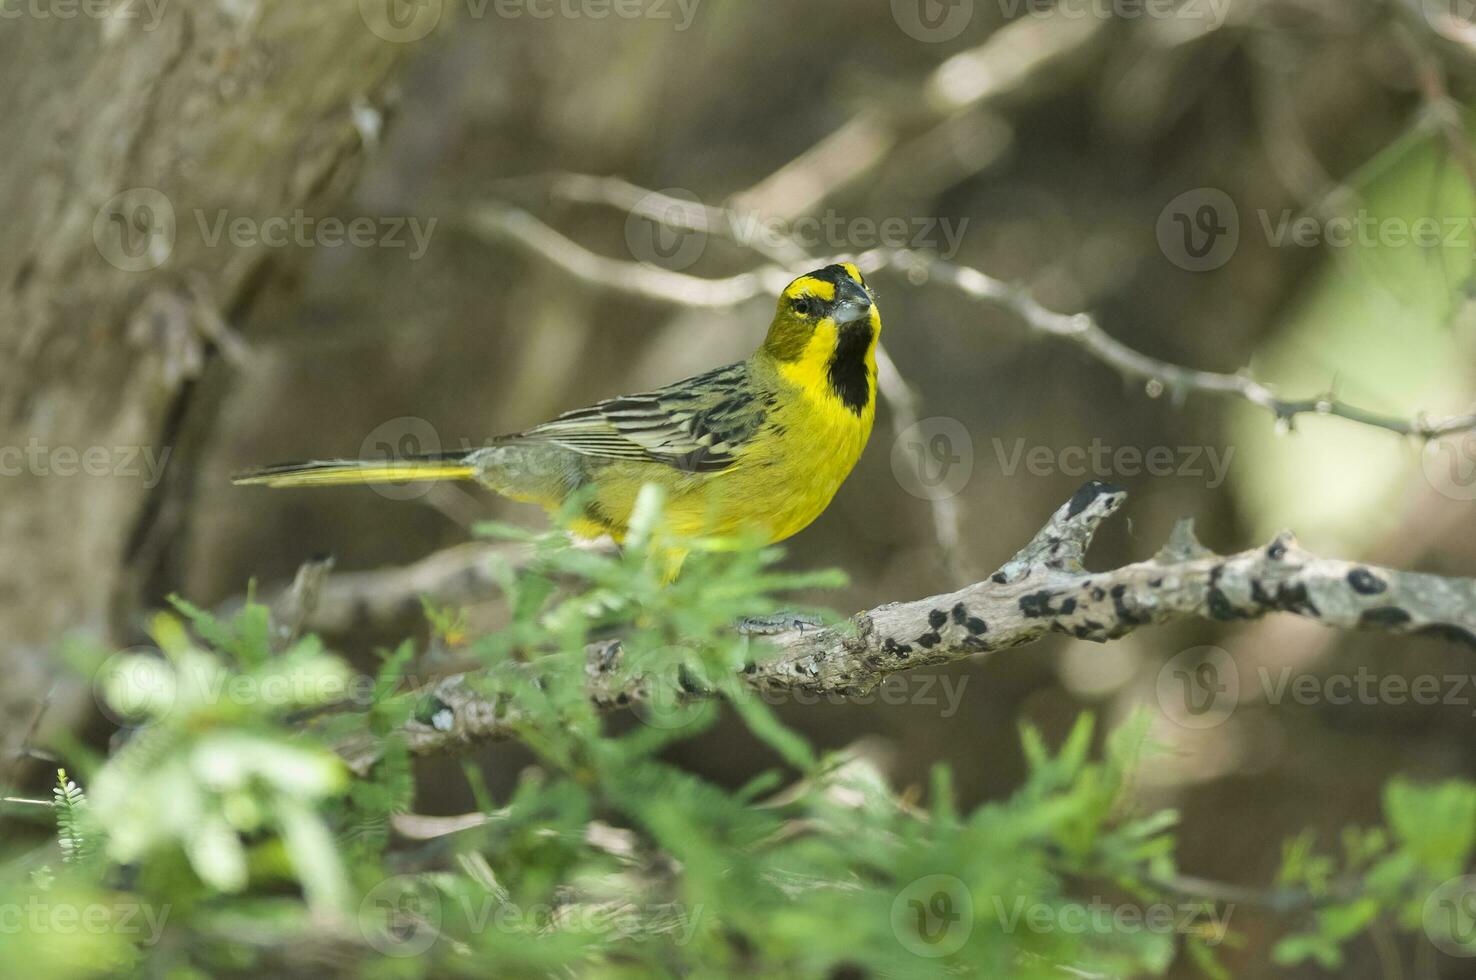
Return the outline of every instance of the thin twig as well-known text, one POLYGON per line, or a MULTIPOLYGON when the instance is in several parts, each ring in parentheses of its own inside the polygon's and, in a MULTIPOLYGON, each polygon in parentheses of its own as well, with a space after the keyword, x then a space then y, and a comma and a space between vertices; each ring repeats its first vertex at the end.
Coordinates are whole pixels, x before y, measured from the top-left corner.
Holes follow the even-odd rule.
MULTIPOLYGON (((868 273, 887 267, 905 274, 915 283, 930 282, 952 288, 972 299, 1012 311, 1031 332, 1072 342, 1127 377, 1143 381, 1152 394, 1196 392, 1237 397, 1271 412, 1281 425, 1291 426, 1300 415, 1332 416, 1406 436, 1430 439, 1476 429, 1476 413, 1438 418, 1419 413, 1410 418, 1374 412, 1352 404, 1330 393, 1295 399, 1282 398, 1271 387, 1243 373, 1230 374, 1193 369, 1144 354, 1111 336, 1090 313, 1065 314, 1046 308, 1023 289, 974 269, 917 250, 876 248, 855 257, 858 265, 868 273)), ((521 245, 589 284, 658 301, 701 308, 729 308, 760 295, 774 294, 802 269, 768 265, 727 279, 708 279, 595 255, 521 209, 491 204, 473 212, 473 227, 487 236, 521 245)))

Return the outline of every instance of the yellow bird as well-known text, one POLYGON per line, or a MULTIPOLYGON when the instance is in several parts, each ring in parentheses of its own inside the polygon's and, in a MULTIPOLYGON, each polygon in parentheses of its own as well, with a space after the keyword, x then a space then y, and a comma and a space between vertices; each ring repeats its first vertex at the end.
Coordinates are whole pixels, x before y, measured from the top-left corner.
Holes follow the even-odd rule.
POLYGON ((608 399, 468 452, 387 460, 332 460, 282 464, 240 474, 233 482, 278 487, 326 486, 432 480, 473 480, 511 499, 537 503, 556 514, 573 493, 586 501, 574 530, 582 535, 624 537, 639 490, 646 484, 658 484, 666 493, 665 525, 676 535, 748 533, 772 543, 796 534, 823 512, 860 457, 873 427, 876 389, 875 349, 882 323, 871 292, 856 265, 841 262, 799 277, 785 287, 763 345, 748 359, 649 392, 608 399))

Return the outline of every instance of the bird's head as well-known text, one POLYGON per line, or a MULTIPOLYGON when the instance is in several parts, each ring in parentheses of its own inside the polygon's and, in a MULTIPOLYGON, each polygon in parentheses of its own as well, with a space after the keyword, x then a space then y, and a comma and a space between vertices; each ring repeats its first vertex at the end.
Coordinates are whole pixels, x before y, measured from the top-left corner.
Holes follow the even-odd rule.
POLYGON ((782 292, 774 319, 764 344, 764 350, 779 361, 829 360, 843 343, 869 351, 880 331, 880 318, 871 292, 858 268, 849 262, 830 265, 794 279, 782 292))

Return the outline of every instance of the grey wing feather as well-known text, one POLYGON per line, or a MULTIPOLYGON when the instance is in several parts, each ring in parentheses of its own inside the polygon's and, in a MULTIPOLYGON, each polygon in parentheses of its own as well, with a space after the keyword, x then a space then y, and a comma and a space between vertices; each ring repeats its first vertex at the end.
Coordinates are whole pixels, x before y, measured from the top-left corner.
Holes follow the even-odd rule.
POLYGON ((738 363, 651 392, 614 398, 586 408, 569 412, 521 434, 518 438, 552 443, 579 454, 603 459, 654 461, 692 472, 719 472, 736 463, 735 449, 759 427, 763 413, 762 407, 751 403, 746 364, 738 363))

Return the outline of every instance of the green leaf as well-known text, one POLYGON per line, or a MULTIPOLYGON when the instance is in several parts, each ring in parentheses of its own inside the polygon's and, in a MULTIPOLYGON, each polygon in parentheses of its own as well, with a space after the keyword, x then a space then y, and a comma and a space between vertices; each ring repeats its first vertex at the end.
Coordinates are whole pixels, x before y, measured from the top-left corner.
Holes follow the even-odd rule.
POLYGON ((1447 876, 1458 873, 1466 865, 1476 838, 1476 786, 1464 782, 1450 781, 1431 786, 1421 786, 1397 779, 1385 786, 1384 809, 1389 827, 1398 843, 1434 876, 1447 876))

